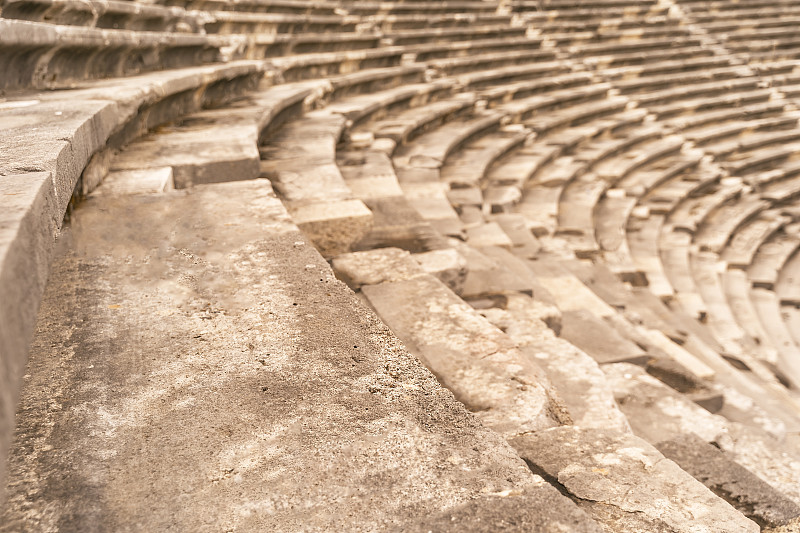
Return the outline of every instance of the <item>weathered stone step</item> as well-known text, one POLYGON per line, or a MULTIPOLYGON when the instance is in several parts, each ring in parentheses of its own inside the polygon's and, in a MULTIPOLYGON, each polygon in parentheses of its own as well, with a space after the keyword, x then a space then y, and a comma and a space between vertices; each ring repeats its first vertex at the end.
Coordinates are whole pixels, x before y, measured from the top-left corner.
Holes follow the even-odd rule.
POLYGON ((354 198, 336 163, 336 147, 345 125, 344 116, 323 111, 309 112, 300 119, 288 123, 269 139, 266 145, 262 145, 261 156, 264 161, 261 166, 262 175, 269 177, 286 205, 294 221, 311 239, 323 255, 330 256, 349 251, 350 247, 366 235, 372 224, 372 212, 359 200, 354 198))
POLYGON ((352 245, 354 250, 367 250, 375 248, 397 247, 414 252, 422 252, 449 247, 444 239, 419 213, 407 198, 399 184, 389 155, 375 146, 365 150, 352 152, 344 151, 337 151, 337 165, 354 197, 362 201, 373 214, 373 225, 363 238, 352 245))
POLYGON ((493 326, 454 294, 439 280, 424 272, 408 253, 395 249, 383 249, 340 256, 333 260, 333 267, 340 277, 361 288, 363 294, 381 318, 414 354, 418 356, 448 389, 489 427, 508 437, 557 425, 562 417, 568 417, 543 373, 533 360, 521 353, 512 340, 493 326))
POLYGON ((741 152, 747 152, 777 145, 789 144, 800 139, 800 130, 796 129, 782 129, 778 131, 772 130, 767 132, 755 133, 753 131, 759 128, 754 124, 753 130, 748 131, 744 138, 736 139, 727 142, 715 143, 709 146, 704 147, 705 150, 719 159, 731 159, 735 161, 743 157, 741 152))
POLYGON ((538 94, 545 94, 563 90, 575 90, 580 87, 585 87, 586 90, 591 91, 591 87, 587 87, 594 79, 591 73, 585 72, 573 72, 565 74, 557 75, 544 78, 513 82, 481 91, 481 97, 489 102, 490 107, 538 94))
POLYGON ((427 28, 415 30, 406 30, 399 32, 385 32, 384 37, 390 45, 414 45, 423 43, 468 41, 477 38, 489 39, 496 38, 508 38, 521 37, 526 34, 526 28, 521 26, 499 25, 483 25, 470 28, 427 28))
POLYGON ((211 185, 157 196, 91 199, 76 211, 49 285, 30 362, 12 463, 8 502, 1 520, 6 529, 37 530, 57 523, 58 527, 165 530, 294 528, 298 524, 320 530, 368 529, 409 522, 409 514, 419 513, 433 520, 445 506, 456 519, 498 520, 487 507, 501 503, 508 515, 537 516, 535 524, 598 533, 576 507, 530 472, 498 435, 485 429, 404 350, 397 339, 339 282, 293 224, 265 180, 211 185), (58 361, 60 372, 52 375, 53 361, 58 361), (365 485, 364 476, 380 475, 365 485), (356 491, 344 500, 342 490, 356 491), (74 333, 63 337, 65 325, 74 333), (108 341, 109 327, 117 333, 108 341))
POLYGON ((800 507, 757 476, 731 459, 724 452, 690 433, 656 444, 659 451, 714 492, 763 528, 776 527, 790 527, 800 525, 800 507))
POLYGON ((769 117, 783 112, 786 106, 785 102, 777 101, 768 101, 761 103, 747 105, 740 107, 732 107, 719 110, 714 109, 697 113, 692 115, 680 116, 669 119, 665 122, 667 126, 684 130, 688 130, 720 122, 735 120, 752 120, 764 117, 769 117))
POLYGON ((648 110, 655 114, 661 121, 677 115, 699 113, 712 109, 738 107, 746 106, 756 103, 768 101, 774 95, 770 89, 757 89, 750 91, 736 92, 719 96, 711 97, 699 98, 659 105, 648 106, 648 110))
POLYGON ((679 60, 670 60, 658 61, 644 65, 609 68, 602 71, 603 75, 615 80, 620 79, 628 80, 634 77, 644 78, 649 77, 658 77, 671 74, 688 73, 698 70, 708 70, 731 67, 731 61, 729 57, 707 56, 700 54, 698 56, 679 60))
POLYGON ((608 529, 622 533, 645 531, 662 531, 689 532, 699 528, 709 532, 727 533, 740 532, 760 532, 759 526, 746 518, 729 504, 721 499, 642 439, 633 435, 601 429, 584 429, 572 426, 565 426, 515 438, 510 442, 531 467, 575 499, 579 506, 608 529))
POLYGON ((731 233, 729 241, 721 252, 720 257, 727 264, 729 269, 735 269, 746 270, 753 262, 753 258, 764 243, 785 225, 791 221, 791 217, 782 214, 779 209, 770 209, 761 213, 748 223, 738 228, 735 232, 731 233))
POLYGON ((707 327, 714 335, 722 346, 727 358, 745 367, 755 375, 767 383, 778 385, 777 377, 758 360, 759 346, 738 324, 721 285, 720 277, 724 270, 725 265, 720 263, 717 255, 706 251, 690 252, 690 262, 691 272, 695 279, 699 294, 703 299, 707 307, 707 327))
POLYGON ((441 75, 452 76, 472 72, 505 67, 544 62, 554 61, 556 53, 551 50, 534 50, 528 49, 497 52, 471 54, 467 57, 460 57, 432 60, 427 63, 430 68, 435 70, 441 75))
POLYGON ((746 334, 756 345, 751 351, 752 355, 756 357, 769 369, 773 372, 780 381, 794 387, 793 378, 778 368, 778 351, 773 341, 761 323, 760 318, 750 298, 750 283, 745 272, 737 269, 730 269, 721 275, 720 281, 729 307, 737 323, 746 334))
MULTIPOLYGON (((626 414, 635 434, 654 444, 691 433, 707 442, 717 445, 732 459, 772 486, 797 505, 800 469, 795 449, 789 444, 781 441, 783 437, 783 427, 773 427, 777 437, 708 412, 646 374, 639 368, 629 364, 615 364, 602 367, 615 391, 615 396, 622 411, 626 414)), ((728 417, 726 410, 749 409, 751 418, 756 412, 763 417, 770 417, 751 403, 744 396, 740 396, 738 404, 725 407, 721 413, 728 417)))
POLYGON ((706 215, 699 223, 694 236, 694 241, 700 249, 720 253, 731 238, 740 228, 770 206, 770 202, 762 200, 760 196, 751 195, 734 198, 734 201, 720 205, 706 215))
POLYGON ((626 20, 651 15, 655 16, 666 14, 668 7, 654 4, 615 6, 604 5, 600 7, 563 5, 558 8, 542 10, 540 6, 533 2, 514 2, 511 7, 513 11, 522 13, 526 20, 538 23, 553 20, 573 20, 591 23, 600 17, 604 17, 610 20, 626 20))
POLYGON ((441 171, 441 179, 450 184, 450 189, 481 185, 484 181, 489 168, 498 160, 522 145, 531 133, 527 129, 507 128, 483 136, 463 146, 447 160, 441 171))
POLYGON ((158 32, 115 30, 52 25, 43 23, 6 19, 0 19, 0 48, 3 52, 3 76, 0 87, 5 90, 27 88, 66 88, 90 80, 134 75, 150 71, 193 66, 222 61, 221 49, 229 43, 224 39, 211 36, 158 32))
POLYGON ((463 74, 458 77, 459 82, 468 90, 480 89, 495 86, 500 86, 512 82, 534 79, 543 79, 550 76, 566 74, 570 72, 569 65, 560 61, 545 63, 535 63, 502 67, 486 71, 463 74))
POLYGON ((171 168, 176 188, 188 188, 194 185, 259 178, 260 173, 258 143, 259 132, 258 125, 248 110, 238 116, 227 109, 220 112, 198 112, 169 127, 164 127, 129 144, 117 155, 111 159, 110 171, 132 171, 143 169, 171 168))
POLYGON ((2 18, 42 22, 58 25, 70 25, 108 29, 121 29, 139 31, 194 33, 201 27, 199 13, 191 13, 182 8, 111 0, 104 1, 92 0, 86 2, 71 0, 9 0, 3 4, 2 18))
MULTIPOLYGON (((261 64, 252 62, 236 62, 226 65, 200 67, 140 76, 108 83, 98 83, 81 90, 46 93, 33 92, 7 98, 0 106, 0 187, 4 192, 0 238, 0 345, 0 363, 5 369, 0 390, 0 465, 4 465, 11 433, 14 408, 41 297, 48 275, 55 239, 74 192, 79 196, 87 194, 98 184, 87 177, 82 180, 82 173, 94 154, 119 146, 147 129, 173 119, 179 114, 195 111, 200 106, 218 105, 239 94, 262 75, 261 64)), ((0 478, 6 469, 0 466, 0 478)))
POLYGON ((398 149, 394 157, 394 163, 397 168, 422 169, 440 168, 452 153, 470 140, 495 130, 500 127, 500 121, 503 115, 497 112, 488 111, 484 112, 477 112, 469 116, 451 121, 415 139, 413 143, 407 144, 398 149))
POLYGON ((528 296, 518 295, 508 299, 505 309, 492 308, 481 312, 488 320, 501 329, 518 344, 522 352, 534 358, 543 369, 569 411, 574 425, 583 428, 604 428, 625 432, 630 430, 626 420, 614 402, 612 393, 605 383, 605 377, 595 361, 582 351, 563 339, 558 338, 548 326, 538 318, 535 303, 528 296))
POLYGON ((388 138, 400 145, 450 119, 469 113, 473 108, 476 98, 473 93, 463 93, 444 100, 431 102, 425 105, 391 113, 371 123, 366 123, 355 128, 355 132, 370 132, 376 138, 388 138))
POLYGON ((754 287, 772 289, 784 264, 800 245, 800 230, 796 223, 785 227, 783 232, 779 232, 771 237, 769 241, 759 247, 757 252, 747 268, 748 277, 754 287))
POLYGON ((716 142, 727 137, 738 136, 756 131, 782 129, 789 128, 797 126, 797 119, 791 115, 788 114, 776 117, 772 117, 750 121, 738 121, 731 123, 727 123, 720 125, 707 126, 698 130, 682 132, 684 136, 698 145, 703 145, 716 142))
POLYGON ((336 32, 340 33, 356 31, 358 25, 361 21, 360 17, 332 15, 299 14, 256 13, 237 11, 204 11, 203 24, 206 33, 238 35, 245 34, 279 34, 325 32, 336 32))

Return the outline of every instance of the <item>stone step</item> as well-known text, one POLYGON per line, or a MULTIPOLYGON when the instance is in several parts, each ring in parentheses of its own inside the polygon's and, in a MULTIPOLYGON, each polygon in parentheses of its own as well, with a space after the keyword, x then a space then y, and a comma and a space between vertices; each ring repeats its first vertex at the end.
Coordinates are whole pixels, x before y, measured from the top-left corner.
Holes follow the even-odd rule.
POLYGON ((481 97, 487 100, 490 106, 493 106, 534 95, 550 93, 555 91, 568 90, 577 91, 579 87, 593 93, 590 83, 594 80, 592 74, 585 72, 572 72, 566 74, 556 75, 545 78, 507 83, 494 88, 481 91, 481 97))
POLYGON ((792 382, 793 379, 777 369, 778 359, 778 350, 769 334, 764 327, 750 297, 750 284, 746 272, 736 269, 730 269, 721 275, 721 284, 730 309, 737 323, 747 335, 753 340, 756 345, 750 352, 756 357, 775 374, 781 382, 792 382))
POLYGON ((93 0, 82 2, 71 0, 14 0, 3 3, 3 18, 48 23, 58 25, 69 25, 110 29, 119 29, 141 31, 195 33, 201 28, 199 13, 191 13, 180 7, 165 7, 161 5, 133 3, 113 0, 104 2, 93 0))
POLYGON ((390 156, 376 147, 360 151, 337 151, 337 165, 354 197, 362 201, 373 214, 372 226, 364 237, 352 245, 354 250, 368 250, 374 248, 397 247, 414 252, 421 252, 449 247, 444 238, 419 213, 405 195, 397 179, 390 156))
POLYGON ((441 179, 450 184, 450 188, 457 188, 484 184, 489 169, 500 159, 523 145, 530 135, 529 130, 514 128, 502 128, 497 131, 480 137, 475 140, 464 145, 456 152, 450 156, 441 170, 441 179))
POLYGON ((489 68, 501 68, 505 66, 513 66, 534 63, 549 62, 555 60, 555 52, 548 50, 526 49, 528 50, 515 50, 503 52, 481 53, 470 54, 466 57, 461 57, 431 60, 427 62, 428 67, 435 70, 439 75, 452 76, 477 71, 484 71, 489 68))
POLYGON ((454 294, 439 280, 424 272, 408 253, 395 249, 382 249, 339 256, 332 261, 337 274, 352 284, 356 279, 365 297, 381 318, 414 354, 418 356, 447 388, 488 426, 503 435, 509 437, 559 424, 561 417, 569 417, 535 361, 521 353, 512 340, 493 326, 454 294))
POLYGON ((160 195, 90 199, 74 213, 71 229, 61 236, 72 244, 58 255, 42 309, 27 375, 16 442, 12 455, 8 503, 0 520, 11 529, 36 530, 48 526, 48 516, 60 516, 78 530, 92 527, 162 529, 295 528, 293 524, 322 529, 379 528, 388 521, 407 523, 410 507, 433 519, 445 506, 458 520, 495 520, 473 506, 502 501, 507 513, 535 516, 542 527, 576 527, 578 531, 597 532, 574 505, 530 472, 503 440, 474 419, 332 273, 294 225, 265 180, 202 186, 160 195), (369 494, 340 499, 343 488, 380 472, 369 484, 369 494), (71 324, 76 335, 64 338, 62 326, 71 324), (110 328, 116 339, 97 342, 110 328), (55 378, 51 371, 54 360, 61 370, 55 378), (494 494, 521 490, 508 498, 494 494), (420 468, 409 478, 409 464, 420 468), (552 516, 553 506, 560 506, 560 516, 552 516), (52 412, 54 400, 65 408, 52 412), (97 493, 108 495, 98 506, 97 493))
POLYGON ((399 145, 453 118, 468 114, 473 108, 476 98, 473 93, 462 93, 450 98, 432 102, 405 110, 399 110, 373 122, 363 124, 353 130, 357 132, 370 132, 376 138, 388 138, 399 145))
POLYGON ((758 287, 768 289, 773 289, 783 265, 800 246, 800 233, 796 223, 785 228, 784 232, 778 232, 767 242, 759 247, 747 269, 747 273, 753 287, 758 287))
POLYGON ((787 144, 793 141, 797 141, 800 136, 800 132, 796 129, 789 129, 788 132, 785 128, 778 131, 771 131, 759 133, 751 133, 742 139, 738 139, 723 143, 716 143, 704 149, 719 159, 726 159, 730 158, 734 162, 742 158, 741 152, 747 152, 777 144, 787 144))
POLYGON ((723 499, 719 498, 644 440, 633 435, 602 429, 585 429, 572 426, 565 426, 511 439, 512 445, 531 467, 575 499, 587 513, 611 531, 628 532, 667 530, 689 533, 699 527, 706 531, 722 533, 745 532, 757 533, 760 529, 756 523, 746 518, 723 499))
POLYGON ((731 143, 730 148, 719 151, 719 140, 729 137, 745 135, 749 137, 752 133, 767 130, 781 130, 796 127, 797 124, 794 117, 790 115, 777 116, 751 121, 738 121, 728 124, 716 125, 689 132, 685 132, 683 136, 699 145, 711 144, 709 151, 718 154, 730 153, 738 148, 738 143, 731 143))
POLYGON ((395 167, 418 169, 433 168, 440 168, 452 153, 474 138, 484 135, 499 128, 502 115, 496 112, 488 111, 486 112, 476 112, 463 118, 457 118, 417 138, 413 142, 403 146, 395 152, 394 159, 395 167))
POLYGON ((507 334, 519 347, 521 351, 536 361, 543 369, 570 413, 574 425, 583 428, 602 428, 630 432, 627 422, 614 402, 613 395, 605 383, 605 378, 597 363, 590 356, 565 340, 558 337, 539 317, 540 312, 535 301, 525 295, 517 295, 508 298, 505 308, 492 308, 480 311, 488 320, 507 334))
POLYGON ((783 527, 790 528, 800 525, 800 506, 788 499, 767 483, 734 461, 724 452, 690 433, 656 444, 656 448, 669 459, 673 461, 720 497, 725 500, 763 528, 783 527))
POLYGON ((489 39, 496 38, 508 38, 521 37, 526 34, 526 28, 519 26, 500 25, 483 25, 474 27, 462 28, 427 28, 415 30, 405 30, 401 32, 384 32, 384 37, 391 45, 414 45, 423 43, 468 41, 477 38, 489 39))
MULTIPOLYGON (((82 178, 83 169, 92 161, 92 156, 120 146, 142 131, 173 119, 179 114, 195 111, 201 106, 219 105, 238 95, 262 74, 261 65, 253 62, 236 62, 231 64, 179 70, 118 80, 111 84, 98 83, 79 90, 9 96, 0 106, 0 155, 0 187, 3 191, 2 226, 0 237, 0 321, 5 325, 0 333, 1 363, 5 369, 0 396, 0 464, 4 464, 11 432, 14 408, 40 302, 48 275, 56 237, 73 196, 79 197, 90 193, 99 182, 82 178)), ((0 466, 0 478, 6 469, 0 466)))
POLYGON ((355 127, 368 120, 378 121, 388 114, 409 108, 415 108, 430 102, 445 98, 450 95, 453 85, 449 80, 438 80, 428 83, 406 84, 388 89, 374 91, 342 98, 325 106, 328 111, 344 115, 349 122, 352 131, 355 127))
POLYGON ((153 71, 188 67, 217 62, 225 59, 222 49, 230 43, 227 39, 213 36, 158 32, 118 30, 53 25, 44 23, 7 19, 1 19, 0 24, 0 49, 5 51, 5 71, 0 88, 6 90, 28 88, 44 89, 69 88, 90 80, 136 75, 153 71))
POLYGON ((372 214, 362 201, 354 198, 336 163, 336 147, 346 121, 343 116, 322 111, 307 113, 300 119, 288 123, 269 139, 261 148, 261 156, 264 162, 261 166, 262 175, 267 176, 272 180, 276 190, 286 204, 294 222, 307 234, 324 256, 332 256, 349 251, 351 246, 367 234, 373 222, 372 214))
POLYGON ((721 122, 736 120, 753 120, 763 118, 769 118, 784 111, 787 103, 779 101, 767 101, 767 102, 752 104, 739 107, 730 107, 722 109, 714 109, 698 112, 694 114, 685 116, 680 116, 667 120, 666 124, 671 127, 687 130, 721 122))
POLYGON ((750 91, 736 92, 719 96, 699 98, 658 105, 648 106, 648 110, 655 114, 661 120, 678 115, 700 113, 711 109, 726 108, 735 108, 750 105, 761 102, 768 102, 772 96, 772 91, 769 89, 757 89, 750 91))
POLYGON ((201 184, 254 179, 260 176, 258 142, 259 130, 250 109, 244 109, 240 115, 227 110, 197 112, 168 127, 164 127, 125 146, 119 154, 111 159, 110 171, 133 171, 145 168, 153 169, 171 167, 175 188, 186 188, 201 184))
MULTIPOLYGON (((788 444, 781 441, 783 427, 774 427, 777 438, 766 432, 760 431, 706 411, 660 383, 635 365, 621 363, 602 367, 615 393, 615 397, 622 411, 626 414, 635 434, 654 444, 689 434, 693 434, 705 441, 716 445, 732 459, 772 486, 794 503, 798 504, 798 487, 797 478, 800 473, 795 450, 788 444)), ((738 404, 729 407, 761 411, 741 395, 738 404)), ((762 410, 761 416, 767 416, 762 410)), ((726 414, 724 408, 721 414, 726 414)))
POLYGON ((229 34, 233 35, 248 34, 275 34, 336 32, 340 33, 356 31, 361 18, 336 15, 261 13, 223 10, 219 11, 204 11, 203 28, 207 34, 229 34))

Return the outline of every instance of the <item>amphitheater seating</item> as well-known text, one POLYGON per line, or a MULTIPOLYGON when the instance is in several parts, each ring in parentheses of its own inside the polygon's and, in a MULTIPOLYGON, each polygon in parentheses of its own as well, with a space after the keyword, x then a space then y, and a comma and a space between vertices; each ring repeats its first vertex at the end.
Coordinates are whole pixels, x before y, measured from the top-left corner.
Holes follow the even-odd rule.
POLYGON ((51 518, 76 530, 97 521, 148 529, 362 529, 638 531, 781 532, 800 526, 800 231, 797 97, 800 93, 800 9, 788 0, 674 0, 409 1, 237 0, 137 1, 5 0, 0 18, 0 459, 11 458, 4 521, 19 529, 45 528, 51 518), (141 485, 126 473, 143 460, 141 485), (170 469, 182 469, 174 482, 162 481, 170 469), (100 508, 86 502, 107 493, 100 508), (176 512, 176 504, 202 513, 176 512))

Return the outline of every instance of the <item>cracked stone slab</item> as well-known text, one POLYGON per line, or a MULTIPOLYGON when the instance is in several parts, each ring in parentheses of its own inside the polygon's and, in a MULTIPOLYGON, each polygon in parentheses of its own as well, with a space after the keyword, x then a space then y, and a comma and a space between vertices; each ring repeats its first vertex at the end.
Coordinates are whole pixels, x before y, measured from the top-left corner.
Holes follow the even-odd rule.
POLYGON ((713 491, 762 527, 800 526, 800 507, 767 483, 734 461, 723 451, 692 434, 685 434, 657 444, 659 451, 713 491))
POLYGON ((604 529, 572 501, 564 496, 538 476, 541 481, 540 485, 533 485, 524 490, 512 490, 493 494, 483 498, 474 500, 457 508, 427 516, 421 517, 412 524, 405 524, 401 531, 468 531, 472 533, 488 533, 517 531, 540 532, 601 533, 604 529))
POLYGON ((539 317, 540 311, 532 299, 520 294, 506 309, 491 308, 481 312, 485 317, 508 335, 519 345, 522 352, 535 360, 545 373, 569 411, 574 425, 579 427, 612 429, 623 432, 630 432, 631 428, 615 401, 613 392, 597 362, 584 352, 557 336, 539 317))
POLYGON ((645 441, 633 435, 597 429, 584 429, 571 426, 562 426, 514 438, 510 442, 531 467, 561 487, 569 494, 596 520, 604 524, 608 530, 618 533, 649 531, 668 533, 758 533, 761 528, 688 474, 645 441))
MULTIPOLYGON (((721 416, 712 414, 651 376, 635 365, 620 363, 602 366, 620 408, 629 420, 635 434, 654 444, 686 434, 693 434, 707 442, 715 444, 737 462, 774 487, 795 503, 800 505, 800 455, 796 447, 787 441, 782 441, 761 430, 732 421, 721 416)), ((726 389, 726 399, 747 405, 753 401, 743 395, 726 389)))

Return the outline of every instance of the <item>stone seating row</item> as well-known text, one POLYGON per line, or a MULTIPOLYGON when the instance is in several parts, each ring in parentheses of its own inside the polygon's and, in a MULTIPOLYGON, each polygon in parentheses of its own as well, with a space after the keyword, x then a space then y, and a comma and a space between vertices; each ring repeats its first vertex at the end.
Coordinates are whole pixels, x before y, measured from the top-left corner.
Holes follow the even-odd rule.
MULTIPOLYGON (((282 250, 303 247, 308 237, 332 260, 333 267, 454 394, 490 427, 502 434, 542 481, 579 498, 579 505, 551 494, 575 530, 637 531, 656 528, 689 531, 698 523, 712 531, 759 531, 743 514, 769 528, 795 523, 800 515, 794 435, 800 428, 789 366, 771 368, 737 347, 736 315, 724 305, 741 291, 724 291, 718 280, 696 285, 717 270, 716 258, 690 249, 695 234, 721 243, 726 230, 733 239, 767 210, 748 212, 730 229, 719 201, 688 209, 684 195, 709 193, 725 175, 724 200, 742 195, 743 181, 724 174, 763 170, 757 166, 726 166, 685 145, 692 126, 749 118, 758 124, 783 112, 786 102, 749 80, 729 84, 736 94, 715 107, 716 92, 683 91, 677 76, 658 98, 649 100, 631 85, 621 97, 615 89, 631 79, 618 68, 596 64, 589 73, 576 51, 559 50, 558 55, 524 64, 491 68, 489 60, 439 63, 439 79, 424 85, 424 65, 365 64, 284 75, 251 90, 249 98, 223 110, 181 109, 181 119, 137 141, 128 133, 111 145, 123 151, 96 157, 81 191, 91 196, 81 216, 86 224, 121 228, 102 207, 123 201, 168 206, 164 226, 172 226, 190 203, 229 193, 228 204, 270 196, 261 183, 209 185, 222 180, 268 177, 306 237, 283 225, 288 220, 267 200, 287 235, 282 250), (647 264, 679 249, 691 287, 675 297, 698 297, 705 324, 670 306, 675 300, 654 294, 638 271, 614 267, 612 252, 632 244, 630 254, 647 264), (683 178, 690 187, 674 197, 675 206, 655 215, 630 200, 649 199, 683 178), (646 478, 606 467, 599 452, 626 466, 632 449, 652 467, 646 478), (190 131, 220 145, 207 161, 198 161, 181 137, 190 131), (669 504, 657 509, 636 494, 607 492, 632 480, 669 504), (733 461, 739 462, 734 481, 749 489, 730 507, 722 498, 733 461), (662 235, 688 211, 696 224, 676 233, 686 241, 672 248, 662 235), (726 466, 708 475, 680 453, 688 449, 726 466), (148 158, 166 147, 170 155, 191 154, 196 168, 185 173, 177 160, 148 158), (584 245, 600 236, 599 227, 624 225, 624 235, 584 245), (586 470, 580 483, 565 475, 566 459, 586 470), (578 495, 607 488, 598 505, 578 495), (705 117, 694 122, 679 106, 686 103, 705 117), (536 223, 540 212, 550 213, 546 225, 536 223), (188 190, 164 194, 171 184, 188 190), (700 500, 703 512, 686 513, 700 500), (110 167, 103 186, 92 189, 110 167), (555 69, 560 82, 545 79, 555 69), (677 462, 664 461, 657 447, 677 462), (672 111, 657 108, 663 99, 672 111), (651 418, 657 404, 660 421, 651 418)), ((713 64, 724 78, 735 66, 732 57, 670 61, 630 70, 640 87, 653 87, 662 72, 696 73, 713 64)), ((320 291, 306 291, 291 304, 270 280, 265 296, 314 319, 324 298, 320 291)), ((191 320, 180 331, 195 330, 195 321, 224 327, 226 311, 190 300, 191 320)), ((309 278, 333 281, 320 260, 307 255, 286 260, 309 278)), ((103 324, 128 302, 111 289, 89 322, 103 324)), ((371 341, 336 335, 343 368, 373 359, 346 356, 350 344, 372 347, 371 341)), ((545 2, 547 9, 631 6, 630 1, 545 2)), ((97 267, 103 279, 121 280, 128 268, 124 259, 97 267)), ((211 263, 193 245, 180 248, 188 266, 211 263)), ((390 380, 367 383, 365 394, 394 395, 390 380)), ((164 112, 135 128, 138 135, 174 117, 164 112)), ((236 271, 249 282, 257 280, 249 254, 236 271)), ((753 163, 761 156, 738 143, 732 152, 753 163)), ((212 223, 216 235, 243 235, 235 218, 232 229, 212 223)), ((135 300, 127 317, 151 312, 154 305, 135 300)), ((267 354, 254 365, 280 371, 280 363, 267 354)), ((71 270, 67 259, 64 279, 73 280, 92 269, 71 270)), ((270 378, 258 391, 280 390, 281 384, 270 378)), ((783 163, 788 156, 774 156, 757 164, 783 163)), ((154 283, 148 268, 142 268, 141 281, 154 283)), ((296 381, 322 379, 303 371, 296 381)), ((258 264, 273 260, 267 253, 254 260, 258 264)), ((200 337, 217 341, 209 327, 200 337)), ((228 477, 250 478, 234 468, 228 477)), ((414 391, 422 384, 406 383, 401 388, 414 391)), ((716 140, 737 135, 727 128, 716 140)), ((229 287, 207 288, 227 295, 229 287)), ((597 49, 614 55, 621 48, 597 49)), ((263 63, 251 67, 260 76, 263 63)))

